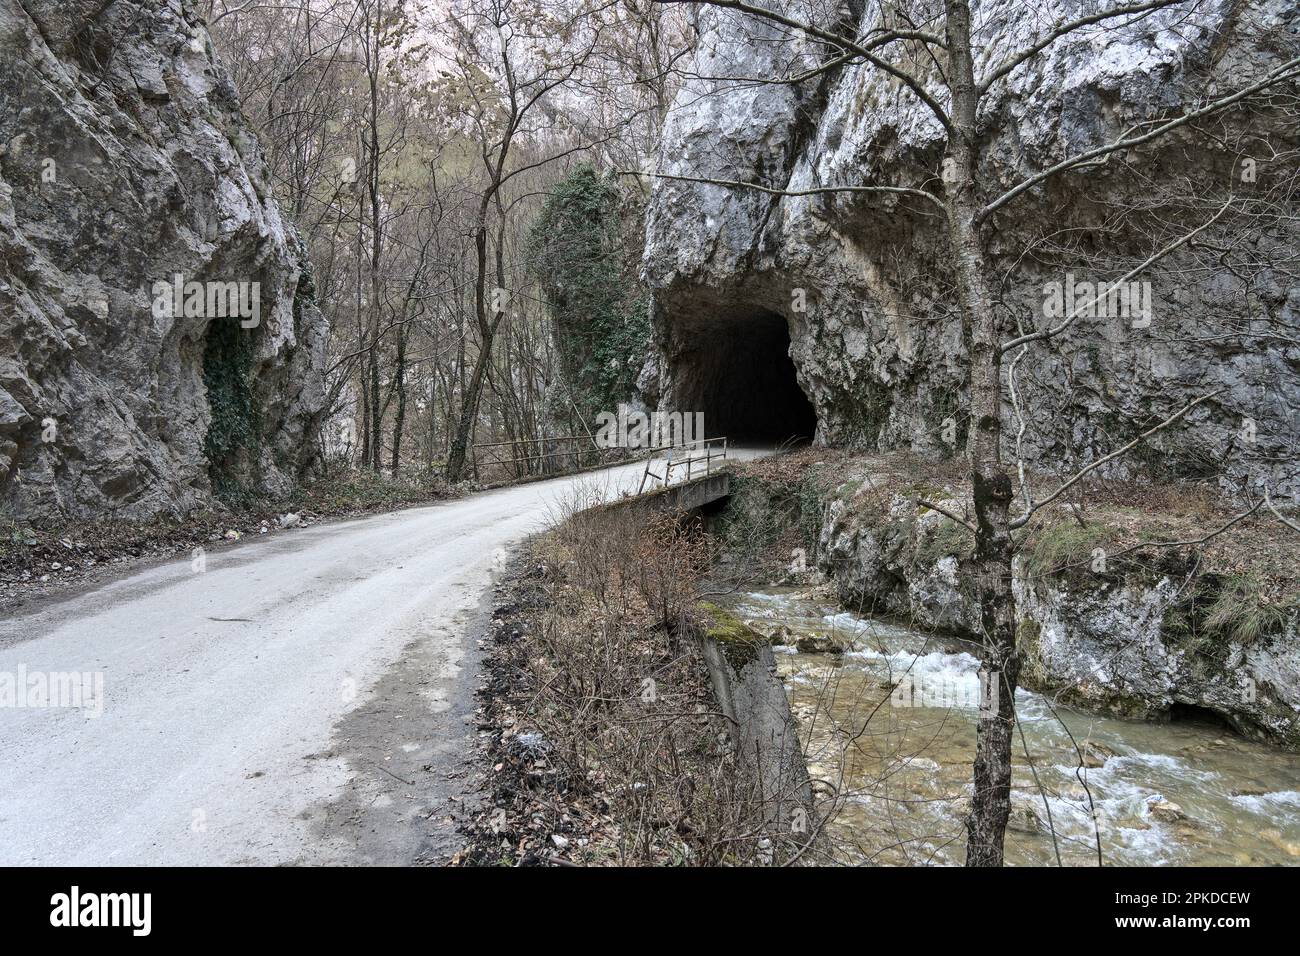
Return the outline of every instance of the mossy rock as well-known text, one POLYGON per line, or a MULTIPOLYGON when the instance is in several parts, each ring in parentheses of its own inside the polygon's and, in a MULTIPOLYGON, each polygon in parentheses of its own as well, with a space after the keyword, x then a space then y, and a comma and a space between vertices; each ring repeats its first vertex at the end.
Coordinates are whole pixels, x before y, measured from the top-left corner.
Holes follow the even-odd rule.
POLYGON ((250 497, 259 477, 257 473, 262 443, 261 407, 253 385, 254 332, 241 327, 238 322, 223 319, 211 321, 206 333, 203 361, 203 374, 210 416, 204 444, 210 479, 216 494, 229 502, 237 502, 250 497))
POLYGON ((1016 629, 1017 646, 1022 656, 1028 661, 1038 658, 1038 651, 1041 634, 1041 625, 1031 617, 1023 616, 1019 619, 1016 629))
POLYGON ((931 566, 946 557, 967 558, 973 555, 975 540, 974 535, 966 528, 948 518, 944 517, 938 525, 922 532, 917 543, 916 558, 922 566, 931 566))
MULTIPOLYGON (((941 502, 946 499, 951 499, 953 495, 952 491, 936 485, 921 482, 912 485, 908 490, 907 494, 911 497, 930 500, 936 502, 941 502)), ((923 514, 933 509, 917 501, 918 513, 923 514)))
POLYGON ((758 659, 759 649, 770 643, 768 639, 759 634, 730 612, 711 602, 698 602, 696 607, 703 619, 701 623, 703 638, 715 641, 737 674, 747 665, 758 659))
POLYGON ((1016 627, 1016 644, 1022 663, 1020 681, 1023 686, 1034 687, 1042 685, 1046 679, 1040 655, 1041 624, 1030 617, 1021 615, 1016 627))

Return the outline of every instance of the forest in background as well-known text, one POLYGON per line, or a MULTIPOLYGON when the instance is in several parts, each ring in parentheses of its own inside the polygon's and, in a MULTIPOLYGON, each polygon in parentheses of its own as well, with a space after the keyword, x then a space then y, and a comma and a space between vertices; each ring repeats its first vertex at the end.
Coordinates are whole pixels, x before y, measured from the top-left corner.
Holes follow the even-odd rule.
POLYGON ((327 409, 320 439, 327 467, 397 473, 406 469, 437 470, 453 481, 471 476, 474 442, 517 441, 586 433, 596 412, 632 397, 650 334, 649 301, 637 288, 645 188, 637 177, 618 175, 647 163, 677 84, 676 63, 690 47, 693 27, 687 8, 637 0, 615 4, 501 0, 441 5, 388 0, 305 0, 269 5, 213 0, 204 12, 264 152, 278 201, 306 244, 316 300, 331 324, 327 409))

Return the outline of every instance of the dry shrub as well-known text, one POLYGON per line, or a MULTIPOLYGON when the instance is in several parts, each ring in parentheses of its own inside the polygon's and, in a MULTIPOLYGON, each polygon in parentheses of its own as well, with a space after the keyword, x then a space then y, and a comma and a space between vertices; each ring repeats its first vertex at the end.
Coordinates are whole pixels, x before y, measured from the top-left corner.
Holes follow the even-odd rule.
POLYGON ((689 635, 690 617, 713 546, 696 522, 672 514, 640 518, 619 509, 575 509, 536 549, 545 569, 546 608, 532 638, 535 646, 529 665, 536 694, 530 716, 552 745, 551 759, 582 798, 607 808, 608 822, 592 840, 584 861, 632 865, 748 863, 756 860, 764 827, 753 779, 736 764, 725 717, 717 712, 700 651, 689 635))

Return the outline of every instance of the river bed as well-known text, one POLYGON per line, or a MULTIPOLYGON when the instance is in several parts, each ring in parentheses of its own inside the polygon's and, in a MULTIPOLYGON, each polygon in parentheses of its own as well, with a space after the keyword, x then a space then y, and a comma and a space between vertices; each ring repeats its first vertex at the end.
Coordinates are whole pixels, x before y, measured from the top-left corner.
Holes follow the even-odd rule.
MULTIPOLYGON (((839 862, 890 865, 959 865, 964 859, 964 816, 969 793, 980 694, 977 659, 954 646, 904 627, 842 612, 830 600, 792 589, 773 588, 736 594, 727 602, 737 616, 764 634, 778 633, 777 661, 795 714, 813 778, 830 782, 840 794, 840 807, 826 831, 839 862), (842 644, 844 653, 809 651, 809 642, 842 644)), ((1007 863, 1025 865, 1089 865, 1110 865, 1300 865, 1300 757, 1244 739, 1223 727, 1197 721, 1162 724, 1115 720, 1072 712, 1033 692, 1016 693, 1021 734, 1015 737, 1012 819, 1006 842, 1007 863), (1079 767, 1081 750, 1091 766, 1079 767)))

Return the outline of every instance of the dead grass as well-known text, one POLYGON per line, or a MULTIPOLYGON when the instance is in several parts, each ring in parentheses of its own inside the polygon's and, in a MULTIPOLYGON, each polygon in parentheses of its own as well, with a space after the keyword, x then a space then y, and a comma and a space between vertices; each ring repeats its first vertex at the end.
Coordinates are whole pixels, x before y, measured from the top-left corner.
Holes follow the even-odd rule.
MULTIPOLYGON (((1280 609, 1293 609, 1300 601, 1300 538, 1263 509, 1202 544, 1162 547, 1169 542, 1195 542, 1223 526, 1246 509, 1205 484, 1165 484, 1099 479, 1086 482, 1038 514, 1020 535, 1020 548, 1036 573, 1059 574, 1090 570, 1095 549, 1104 550, 1110 572, 1143 571, 1158 574, 1172 562, 1223 581, 1236 581, 1216 621, 1241 618, 1226 630, 1243 633, 1274 626, 1280 609)), ((904 452, 864 455, 833 449, 808 448, 790 455, 739 465, 738 474, 796 485, 810 480, 833 497, 844 500, 859 522, 870 525, 884 519, 897 496, 957 502, 962 517, 970 518, 968 475, 961 457, 932 463, 904 452)), ((1039 498, 1060 484, 1060 477, 1039 472, 1029 475, 1031 488, 1039 498)))
POLYGON ((1205 627, 1210 633, 1219 634, 1244 645, 1249 645, 1263 635, 1279 631, 1296 608, 1295 595, 1283 599, 1288 603, 1276 603, 1278 599, 1260 579, 1252 575, 1232 575, 1222 581, 1205 620, 1205 627))
POLYGON ((513 864, 527 860, 588 865, 739 865, 755 861, 764 830, 755 783, 739 764, 709 686, 692 616, 713 551, 713 542, 694 525, 669 515, 642 521, 616 510, 579 511, 577 500, 556 528, 533 543, 529 560, 535 571, 535 601, 515 640, 493 650, 492 659, 512 658, 510 679, 499 682, 487 707, 501 733, 493 745, 494 775, 509 774, 519 738, 545 742, 542 778, 516 772, 493 792, 493 805, 479 816, 468 862, 513 864))

